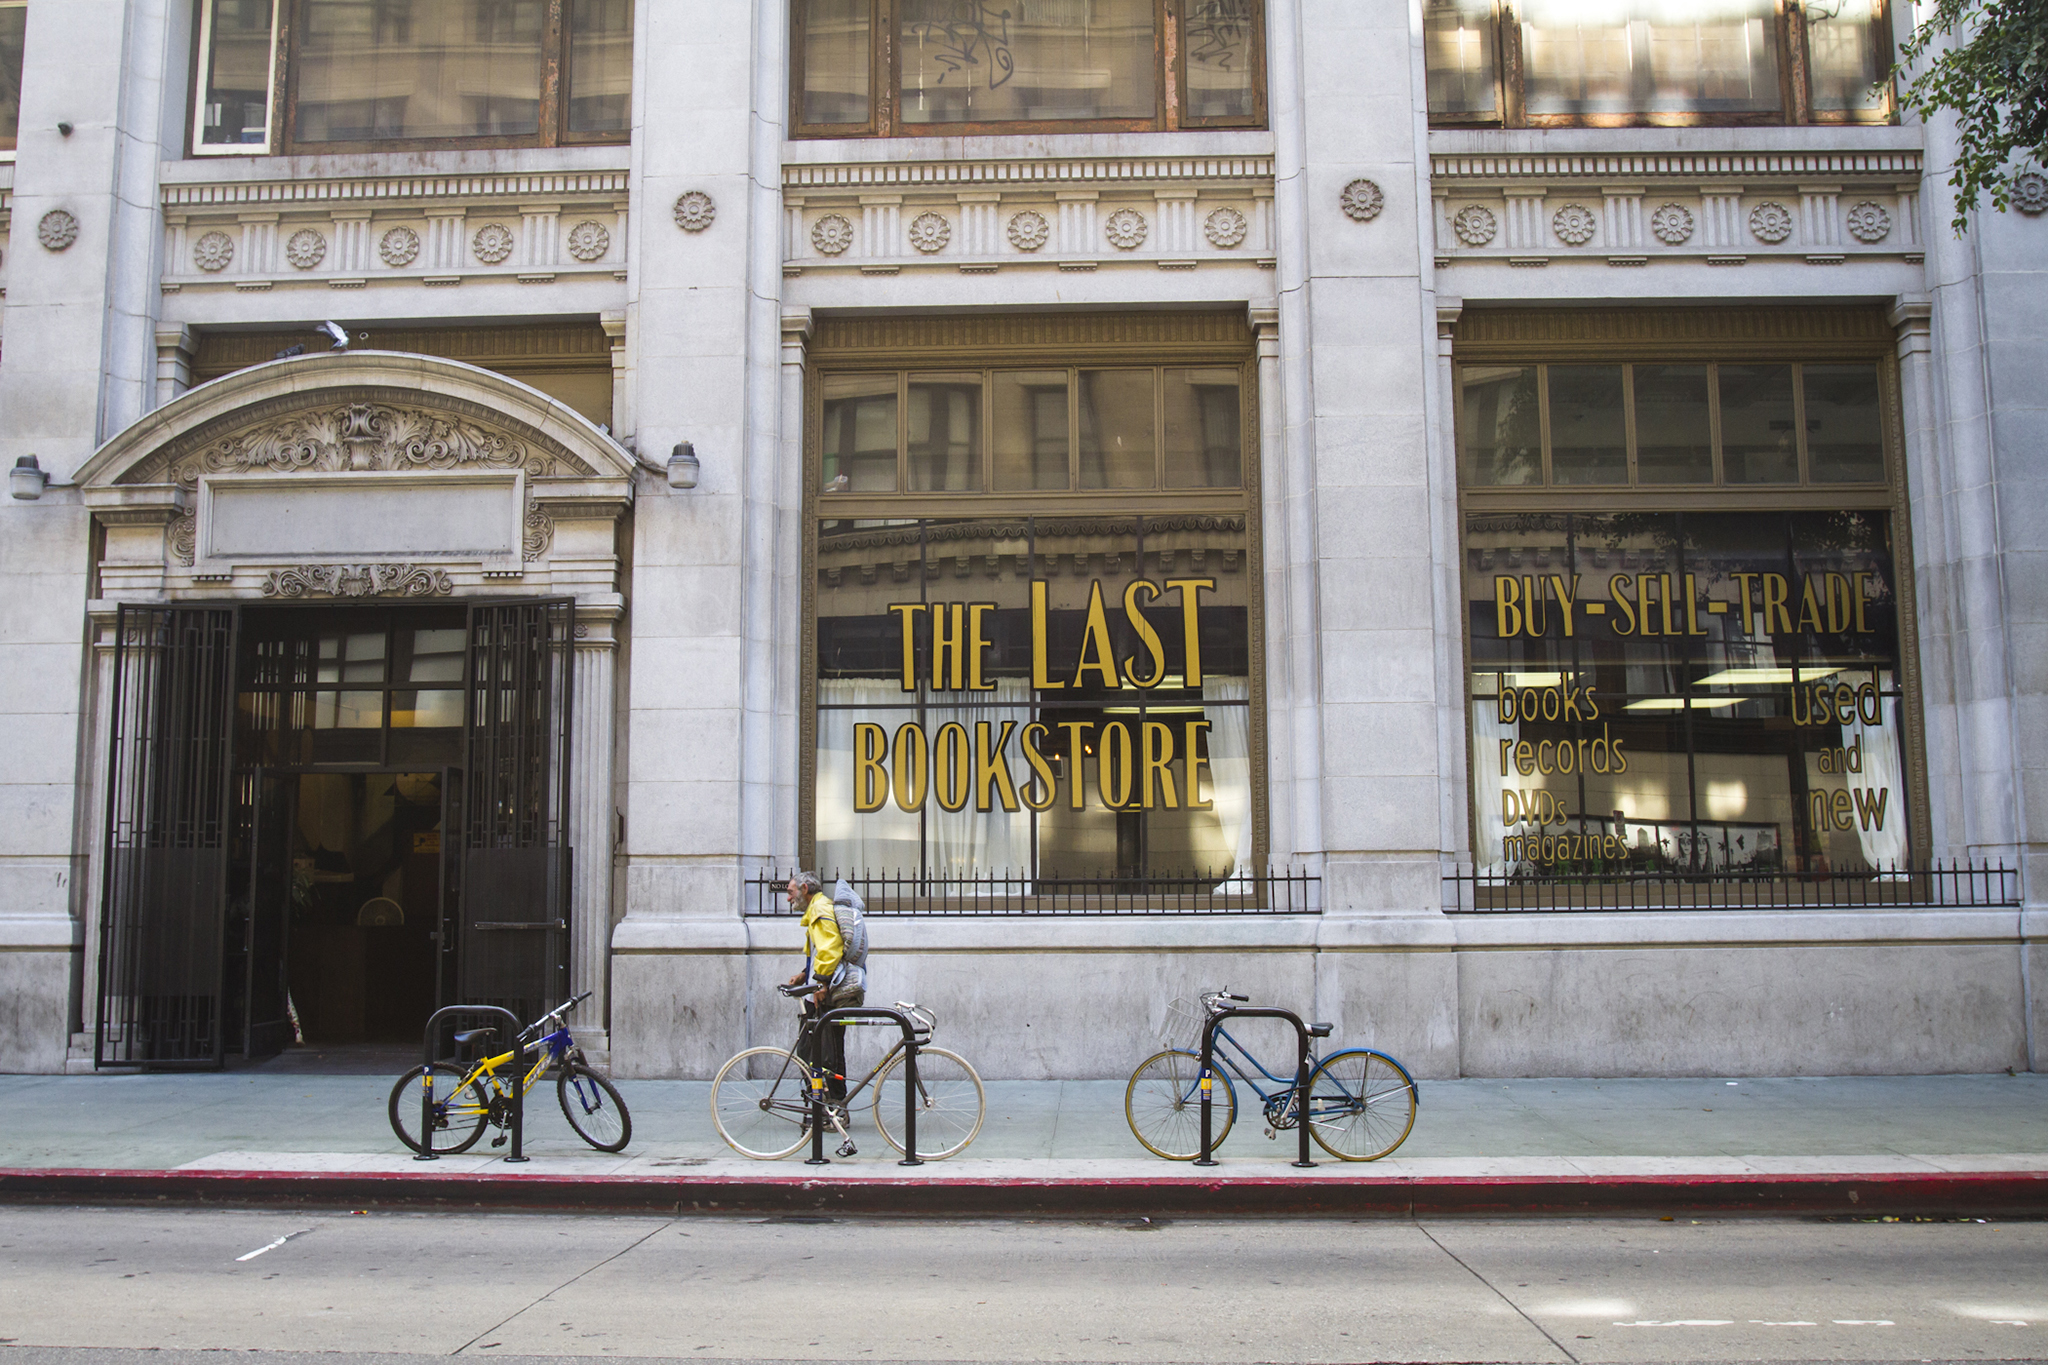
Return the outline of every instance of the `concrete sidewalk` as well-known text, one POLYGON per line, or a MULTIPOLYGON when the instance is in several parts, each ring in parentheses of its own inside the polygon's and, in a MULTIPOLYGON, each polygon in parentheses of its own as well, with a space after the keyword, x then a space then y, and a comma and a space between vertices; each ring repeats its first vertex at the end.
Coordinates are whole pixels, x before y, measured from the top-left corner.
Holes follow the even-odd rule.
POLYGON ((1423 1081, 1416 1127, 1396 1155, 1375 1164, 1340 1163, 1315 1149, 1316 1169, 1294 1169, 1292 1133, 1269 1142, 1254 1114, 1245 1113, 1208 1170, 1150 1157, 1125 1126, 1122 1081, 989 1082, 986 1126, 962 1156, 914 1169, 899 1167, 864 1106, 854 1112, 858 1156, 823 1167, 740 1159, 715 1134, 705 1082, 622 1081, 635 1135, 619 1156, 591 1152, 567 1128, 548 1085, 530 1098, 526 1164, 506 1164, 502 1148, 418 1163, 395 1140, 385 1114, 391 1074, 320 1074, 262 1067, 216 1074, 0 1078, 0 1195, 13 1198, 160 1198, 348 1202, 927 1212, 1194 1211, 1377 1213, 1453 1207, 1497 1212, 1768 1208, 1784 1211, 2048 1213, 2048 1076, 1423 1081))

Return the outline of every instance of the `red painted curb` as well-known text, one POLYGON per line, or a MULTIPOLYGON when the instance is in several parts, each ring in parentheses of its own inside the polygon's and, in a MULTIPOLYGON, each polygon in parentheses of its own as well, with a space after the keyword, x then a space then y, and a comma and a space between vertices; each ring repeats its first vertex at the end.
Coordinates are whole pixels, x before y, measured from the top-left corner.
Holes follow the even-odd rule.
POLYGON ((985 1217, 1057 1216, 1096 1217, 1304 1216, 1351 1217, 1763 1214, 1767 1215, 2048 1217, 2048 1172, 1490 1177, 1322 1176, 1298 1179, 1177 1177, 1074 1180, 1007 1178, 772 1176, 738 1179, 683 1175, 655 1177, 485 1173, 450 1174, 38 1169, 0 1169, 0 1202, 465 1209, 610 1213, 835 1213, 866 1216, 985 1217))

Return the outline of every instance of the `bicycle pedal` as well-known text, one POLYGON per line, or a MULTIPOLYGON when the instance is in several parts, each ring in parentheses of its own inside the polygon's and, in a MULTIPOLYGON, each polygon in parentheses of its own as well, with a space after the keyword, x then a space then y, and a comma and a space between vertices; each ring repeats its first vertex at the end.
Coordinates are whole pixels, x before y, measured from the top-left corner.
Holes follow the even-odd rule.
POLYGON ((838 1156, 844 1158, 852 1157, 858 1154, 858 1149, 852 1141, 848 1140, 840 1145, 835 1151, 838 1156))
POLYGON ((1273 1127, 1264 1128, 1264 1135, 1267 1140, 1272 1141, 1277 1139, 1277 1130, 1273 1127))
POLYGON ((494 1148, 502 1147, 506 1145, 508 1141, 508 1135, 501 1134, 492 1140, 490 1145, 494 1148))

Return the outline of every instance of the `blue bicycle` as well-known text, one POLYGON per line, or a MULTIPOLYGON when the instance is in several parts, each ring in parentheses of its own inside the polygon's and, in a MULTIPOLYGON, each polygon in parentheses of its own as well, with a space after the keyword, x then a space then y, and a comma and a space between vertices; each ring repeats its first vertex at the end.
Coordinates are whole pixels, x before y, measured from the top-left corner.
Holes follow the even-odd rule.
MULTIPOLYGON (((1344 1049, 1318 1061, 1312 1054, 1305 1103, 1293 1069, 1275 1074, 1223 1027, 1218 1026, 1213 1047, 1212 1147, 1220 1147, 1237 1117, 1237 1096, 1233 1076, 1251 1089, 1263 1106, 1267 1139, 1296 1127, 1305 1106, 1311 1136, 1329 1154, 1345 1161, 1373 1161, 1394 1152, 1412 1129, 1419 1095, 1416 1083, 1400 1062, 1373 1049, 1344 1049)), ((1170 1160, 1192 1160, 1200 1154, 1200 1031, 1210 1015, 1248 998, 1221 990, 1202 994, 1199 1014, 1179 1002, 1169 1011, 1172 1023, 1195 1030, 1192 1046, 1170 1047, 1145 1060, 1132 1074, 1126 1092, 1126 1116, 1133 1133, 1146 1149, 1170 1160)))

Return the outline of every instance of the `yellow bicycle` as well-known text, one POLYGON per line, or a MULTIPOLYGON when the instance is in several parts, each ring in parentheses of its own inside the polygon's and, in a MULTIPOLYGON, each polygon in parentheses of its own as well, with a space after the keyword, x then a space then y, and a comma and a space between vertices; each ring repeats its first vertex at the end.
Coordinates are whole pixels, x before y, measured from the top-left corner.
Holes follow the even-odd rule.
MULTIPOLYGON (((396 1081, 389 1097, 389 1117, 393 1130, 413 1152, 462 1153, 475 1145, 488 1125, 500 1129, 491 1146, 501 1146, 508 1140, 514 1094, 525 1095, 552 1069, 561 1110, 577 1134, 598 1151, 618 1152, 631 1140, 631 1117, 624 1102, 610 1082, 590 1068, 562 1019, 591 994, 585 991, 523 1029, 513 1050, 481 1059, 466 1071, 443 1061, 415 1067, 396 1081), (529 1045, 536 1059, 525 1075, 505 1071, 529 1045), (421 1133, 423 1111, 432 1116, 424 1140, 421 1133)), ((455 1033, 457 1044, 485 1041, 496 1035, 496 1029, 484 1028, 455 1033)))

